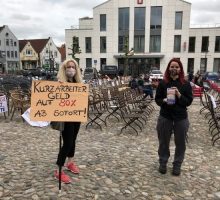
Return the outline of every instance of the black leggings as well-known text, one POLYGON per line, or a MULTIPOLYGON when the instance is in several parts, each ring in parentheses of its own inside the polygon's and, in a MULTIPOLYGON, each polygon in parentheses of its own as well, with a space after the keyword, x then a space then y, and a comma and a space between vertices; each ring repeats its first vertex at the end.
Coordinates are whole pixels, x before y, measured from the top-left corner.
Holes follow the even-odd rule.
POLYGON ((68 157, 74 157, 75 151, 75 143, 79 130, 80 126, 80 122, 65 122, 64 129, 62 132, 63 144, 63 145, 58 155, 58 156, 56 164, 59 166, 63 166, 65 162, 67 156, 68 157))

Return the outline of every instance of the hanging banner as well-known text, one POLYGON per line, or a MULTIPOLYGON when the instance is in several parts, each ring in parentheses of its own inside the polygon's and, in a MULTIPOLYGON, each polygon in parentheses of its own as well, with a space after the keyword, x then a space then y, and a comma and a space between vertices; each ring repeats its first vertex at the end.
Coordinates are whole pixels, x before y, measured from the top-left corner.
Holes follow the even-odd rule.
POLYGON ((73 83, 63 82, 63 83, 51 81, 38 81, 36 80, 32 82, 31 99, 31 106, 30 117, 32 121, 47 121, 80 122, 87 122, 88 104, 88 97, 89 87, 87 84, 77 83, 73 83))
POLYGON ((5 95, 1 96, 0 97, 0 113, 7 112, 8 111, 7 100, 5 95))

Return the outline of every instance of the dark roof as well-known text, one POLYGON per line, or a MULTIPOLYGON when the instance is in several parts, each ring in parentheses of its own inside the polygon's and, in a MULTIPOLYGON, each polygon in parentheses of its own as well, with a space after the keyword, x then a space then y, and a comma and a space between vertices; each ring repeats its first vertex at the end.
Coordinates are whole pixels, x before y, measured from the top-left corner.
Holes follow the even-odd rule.
POLYGON ((6 26, 0 26, 0 33, 4 28, 6 26))
POLYGON ((27 43, 28 42, 30 42, 31 45, 37 53, 40 53, 46 45, 48 41, 50 38, 46 39, 33 39, 23 40, 19 40, 19 43, 20 53, 24 47, 27 43))

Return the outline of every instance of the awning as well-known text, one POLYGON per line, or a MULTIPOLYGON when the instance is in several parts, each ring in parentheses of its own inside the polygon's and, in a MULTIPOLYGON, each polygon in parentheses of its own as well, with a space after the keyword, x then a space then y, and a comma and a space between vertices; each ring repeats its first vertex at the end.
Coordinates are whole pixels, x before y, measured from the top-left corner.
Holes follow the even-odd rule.
MULTIPOLYGON (((131 56, 128 56, 128 58, 163 58, 164 56, 164 54, 148 53, 150 54, 135 54, 131 56)), ((124 58, 124 55, 122 54, 117 54, 113 56, 116 58, 124 58)))

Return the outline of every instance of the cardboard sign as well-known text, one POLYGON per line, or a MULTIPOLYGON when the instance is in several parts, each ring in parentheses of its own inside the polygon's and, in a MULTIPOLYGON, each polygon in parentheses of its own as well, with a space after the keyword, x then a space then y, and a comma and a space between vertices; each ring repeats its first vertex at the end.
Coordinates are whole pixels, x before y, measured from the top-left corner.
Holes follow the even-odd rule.
POLYGON ((7 100, 5 95, 1 96, 0 97, 0 113, 7 112, 8 111, 7 100))
POLYGON ((79 83, 71 83, 65 82, 63 83, 51 81, 36 81, 36 80, 32 82, 31 99, 31 114, 30 116, 32 121, 47 121, 80 122, 87 122, 88 102, 88 98, 89 86, 85 84, 79 83))

